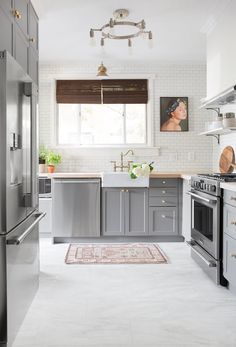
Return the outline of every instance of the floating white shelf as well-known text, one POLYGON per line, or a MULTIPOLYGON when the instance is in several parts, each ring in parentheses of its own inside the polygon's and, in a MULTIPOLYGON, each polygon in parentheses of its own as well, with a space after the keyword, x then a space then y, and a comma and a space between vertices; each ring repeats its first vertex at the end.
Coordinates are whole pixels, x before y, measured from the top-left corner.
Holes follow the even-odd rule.
POLYGON ((221 127, 222 128, 218 128, 203 132, 202 131, 199 135, 213 136, 213 137, 217 138, 218 143, 219 145, 220 140, 220 136, 223 135, 229 134, 235 132, 236 134, 236 127, 231 127, 227 128, 221 127))

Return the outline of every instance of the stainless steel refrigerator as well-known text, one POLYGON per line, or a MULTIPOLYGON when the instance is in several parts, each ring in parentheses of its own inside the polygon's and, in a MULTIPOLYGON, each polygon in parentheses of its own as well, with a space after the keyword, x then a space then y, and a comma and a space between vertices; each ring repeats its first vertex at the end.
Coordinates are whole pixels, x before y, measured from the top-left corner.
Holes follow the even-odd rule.
POLYGON ((10 54, 5 51, 0 53, 0 347, 11 346, 27 311, 38 288, 39 268, 39 247, 38 224, 44 215, 38 212, 38 194, 37 171, 38 164, 37 147, 37 88, 32 81, 10 54))

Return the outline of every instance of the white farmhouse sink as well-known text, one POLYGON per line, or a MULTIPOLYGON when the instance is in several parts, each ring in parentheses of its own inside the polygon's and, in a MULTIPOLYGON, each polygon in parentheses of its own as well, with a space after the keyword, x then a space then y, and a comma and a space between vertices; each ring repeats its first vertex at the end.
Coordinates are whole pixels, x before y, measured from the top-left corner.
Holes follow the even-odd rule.
POLYGON ((149 187, 149 177, 139 177, 135 179, 131 179, 128 173, 126 172, 104 172, 102 175, 102 187, 149 187))

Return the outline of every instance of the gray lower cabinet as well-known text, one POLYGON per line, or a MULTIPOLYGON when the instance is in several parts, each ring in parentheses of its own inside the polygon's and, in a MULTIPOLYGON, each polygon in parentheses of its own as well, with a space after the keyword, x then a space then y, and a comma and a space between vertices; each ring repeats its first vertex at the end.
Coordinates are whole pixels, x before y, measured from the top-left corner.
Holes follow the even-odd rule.
POLYGON ((224 273, 223 271, 224 276, 229 282, 230 286, 232 286, 236 289, 236 240, 226 234, 224 234, 224 239, 223 258, 223 263, 224 273))
POLYGON ((102 234, 105 236, 144 236, 148 234, 148 188, 102 188, 102 234))
POLYGON ((180 198, 179 194, 180 190, 180 183, 178 179, 152 178, 154 179, 150 179, 149 198, 149 235, 156 236, 175 236, 179 235, 180 198))
POLYGON ((178 235, 177 211, 177 207, 164 207, 158 206, 156 207, 149 207, 149 235, 169 236, 174 235, 178 235))
POLYGON ((53 223, 52 228, 52 234, 54 241, 58 238, 100 237, 100 179, 53 179, 52 210, 52 219, 53 223))
POLYGON ((224 190, 224 201, 223 218, 224 222, 223 227, 224 234, 223 235, 223 272, 224 276, 229 282, 229 288, 233 287, 235 292, 236 288, 236 201, 236 193, 228 190, 224 190))

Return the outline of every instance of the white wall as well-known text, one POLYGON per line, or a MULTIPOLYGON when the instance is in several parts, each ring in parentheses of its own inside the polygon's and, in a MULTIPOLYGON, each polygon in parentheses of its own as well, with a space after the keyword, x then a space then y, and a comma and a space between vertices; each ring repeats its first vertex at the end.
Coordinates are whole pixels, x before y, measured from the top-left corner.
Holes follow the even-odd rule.
MULTIPOLYGON (((208 120, 209 114, 205 111, 199 109, 200 99, 206 95, 206 67, 202 64, 191 63, 166 64, 127 63, 119 64, 105 62, 111 76, 119 77, 119 74, 132 76, 134 78, 138 76, 152 76, 154 85, 152 101, 153 111, 153 116, 152 131, 154 139, 154 148, 150 149, 135 149, 135 161, 155 161, 158 170, 172 172, 199 172, 212 170, 212 139, 198 136, 199 132, 203 131, 204 126, 204 122, 208 120), (189 132, 183 133, 161 133, 159 129, 160 115, 160 96, 189 96, 189 132), (160 152, 156 147, 160 147, 160 152)), ((118 160, 121 149, 67 149, 55 148, 54 138, 55 122, 55 80, 61 78, 83 78, 84 74, 89 74, 95 76, 98 64, 81 62, 73 63, 58 64, 56 63, 42 63, 40 66, 40 93, 39 102, 40 124, 40 143, 55 149, 62 154, 63 162, 58 169, 61 171, 92 171, 111 170, 110 160, 118 160)))
POLYGON ((207 38, 207 98, 210 98, 230 87, 236 84, 236 36, 236 0, 231 0, 217 21, 217 23, 213 30, 209 34, 207 38))

